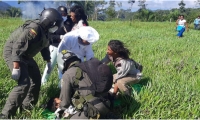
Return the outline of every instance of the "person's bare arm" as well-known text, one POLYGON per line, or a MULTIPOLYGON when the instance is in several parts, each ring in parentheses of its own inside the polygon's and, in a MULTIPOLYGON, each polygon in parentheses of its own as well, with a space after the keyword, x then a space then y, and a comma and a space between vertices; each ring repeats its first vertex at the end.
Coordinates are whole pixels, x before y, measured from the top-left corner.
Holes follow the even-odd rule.
POLYGON ((13 68, 15 69, 19 69, 20 65, 19 66, 19 62, 15 61, 17 62, 13 62, 13 68))
POLYGON ((116 82, 114 85, 114 90, 113 95, 116 95, 118 91, 118 86, 116 82))
POLYGON ((179 19, 176 20, 176 25, 178 25, 178 23, 179 19))

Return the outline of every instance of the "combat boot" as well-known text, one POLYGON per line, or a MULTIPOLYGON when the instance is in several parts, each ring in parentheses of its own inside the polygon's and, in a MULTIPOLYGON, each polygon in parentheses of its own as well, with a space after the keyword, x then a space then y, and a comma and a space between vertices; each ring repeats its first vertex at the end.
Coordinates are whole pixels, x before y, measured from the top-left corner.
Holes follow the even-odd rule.
POLYGON ((9 119, 8 116, 4 115, 5 114, 0 114, 0 119, 9 119))

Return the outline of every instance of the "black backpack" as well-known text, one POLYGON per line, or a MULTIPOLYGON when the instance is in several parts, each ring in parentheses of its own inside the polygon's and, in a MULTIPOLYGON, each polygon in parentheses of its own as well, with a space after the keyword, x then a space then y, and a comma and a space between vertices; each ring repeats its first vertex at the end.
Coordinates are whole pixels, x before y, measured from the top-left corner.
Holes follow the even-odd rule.
POLYGON ((88 88, 84 88, 87 89, 91 90, 93 95, 100 93, 108 92, 111 88, 113 83, 113 77, 111 69, 106 65, 102 63, 102 62, 95 58, 92 58, 91 60, 80 63, 75 65, 75 66, 79 67, 82 71, 86 72, 90 79, 93 84, 88 88))
POLYGON ((80 79, 81 81, 82 77, 82 73, 83 71, 86 72, 92 83, 91 86, 83 88, 77 88, 76 87, 75 92, 72 98, 72 102, 76 109, 80 111, 83 111, 86 117, 87 116, 89 118, 93 118, 97 119, 103 116, 98 109, 94 107, 97 104, 101 102, 106 106, 104 111, 108 111, 109 109, 108 103, 110 103, 108 99, 104 98, 102 95, 110 90, 112 86, 113 80, 113 76, 110 68, 106 65, 101 62, 97 59, 96 58, 92 58, 91 60, 81 63, 75 65, 76 68, 77 66, 77 73, 76 71, 75 82, 77 86, 80 79), (77 90, 91 90, 92 93, 85 96, 80 95, 79 91, 77 90))

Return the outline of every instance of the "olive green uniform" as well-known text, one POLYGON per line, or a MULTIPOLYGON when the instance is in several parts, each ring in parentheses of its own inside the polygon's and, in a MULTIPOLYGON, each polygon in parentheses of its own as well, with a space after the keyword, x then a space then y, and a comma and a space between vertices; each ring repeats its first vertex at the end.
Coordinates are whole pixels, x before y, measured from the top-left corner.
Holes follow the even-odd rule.
POLYGON ((20 77, 18 81, 18 85, 14 87, 12 91, 11 91, 4 107, 2 110, 2 114, 3 114, 9 117, 13 115, 15 115, 17 108, 22 105, 25 108, 29 107, 31 103, 33 105, 37 103, 41 84, 41 76, 38 65, 37 64, 33 58, 40 51, 44 60, 50 60, 50 53, 48 47, 49 46, 48 35, 46 31, 39 25, 39 20, 34 20, 32 21, 28 21, 18 28, 11 34, 4 47, 4 53, 3 53, 6 63, 11 71, 12 73, 13 67, 13 62, 19 62, 21 72, 20 77))
MULTIPOLYGON (((70 67, 63 75, 63 79, 61 91, 60 96, 61 104, 60 102, 60 107, 61 109, 65 109, 69 107, 72 102, 72 96, 73 96, 75 91, 77 87, 77 81, 75 80, 77 72, 77 67, 70 67)), ((78 88, 85 88, 90 87, 92 83, 90 79, 87 74, 88 73, 82 72, 82 78, 78 83, 78 88)), ((101 116, 101 117, 105 117, 105 116, 109 111, 109 110, 105 105, 103 102, 99 102, 95 103, 94 107, 97 108, 101 116)), ((72 116, 71 119, 87 119, 89 118, 85 116, 83 111, 79 111, 79 112, 72 116)), ((92 93, 92 91, 87 89, 83 89, 85 90, 78 90, 81 96, 86 96, 92 93)), ((94 100, 99 99, 99 97, 93 97, 90 102, 92 102, 94 100)), ((109 106, 109 102, 107 105, 109 106)))

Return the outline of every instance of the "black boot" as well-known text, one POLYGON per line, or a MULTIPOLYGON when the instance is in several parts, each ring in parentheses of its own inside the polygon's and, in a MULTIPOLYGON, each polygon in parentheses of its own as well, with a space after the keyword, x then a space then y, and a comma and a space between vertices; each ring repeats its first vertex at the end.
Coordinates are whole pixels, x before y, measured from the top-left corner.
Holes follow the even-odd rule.
POLYGON ((0 119, 9 119, 8 116, 4 115, 5 114, 0 114, 0 119))

